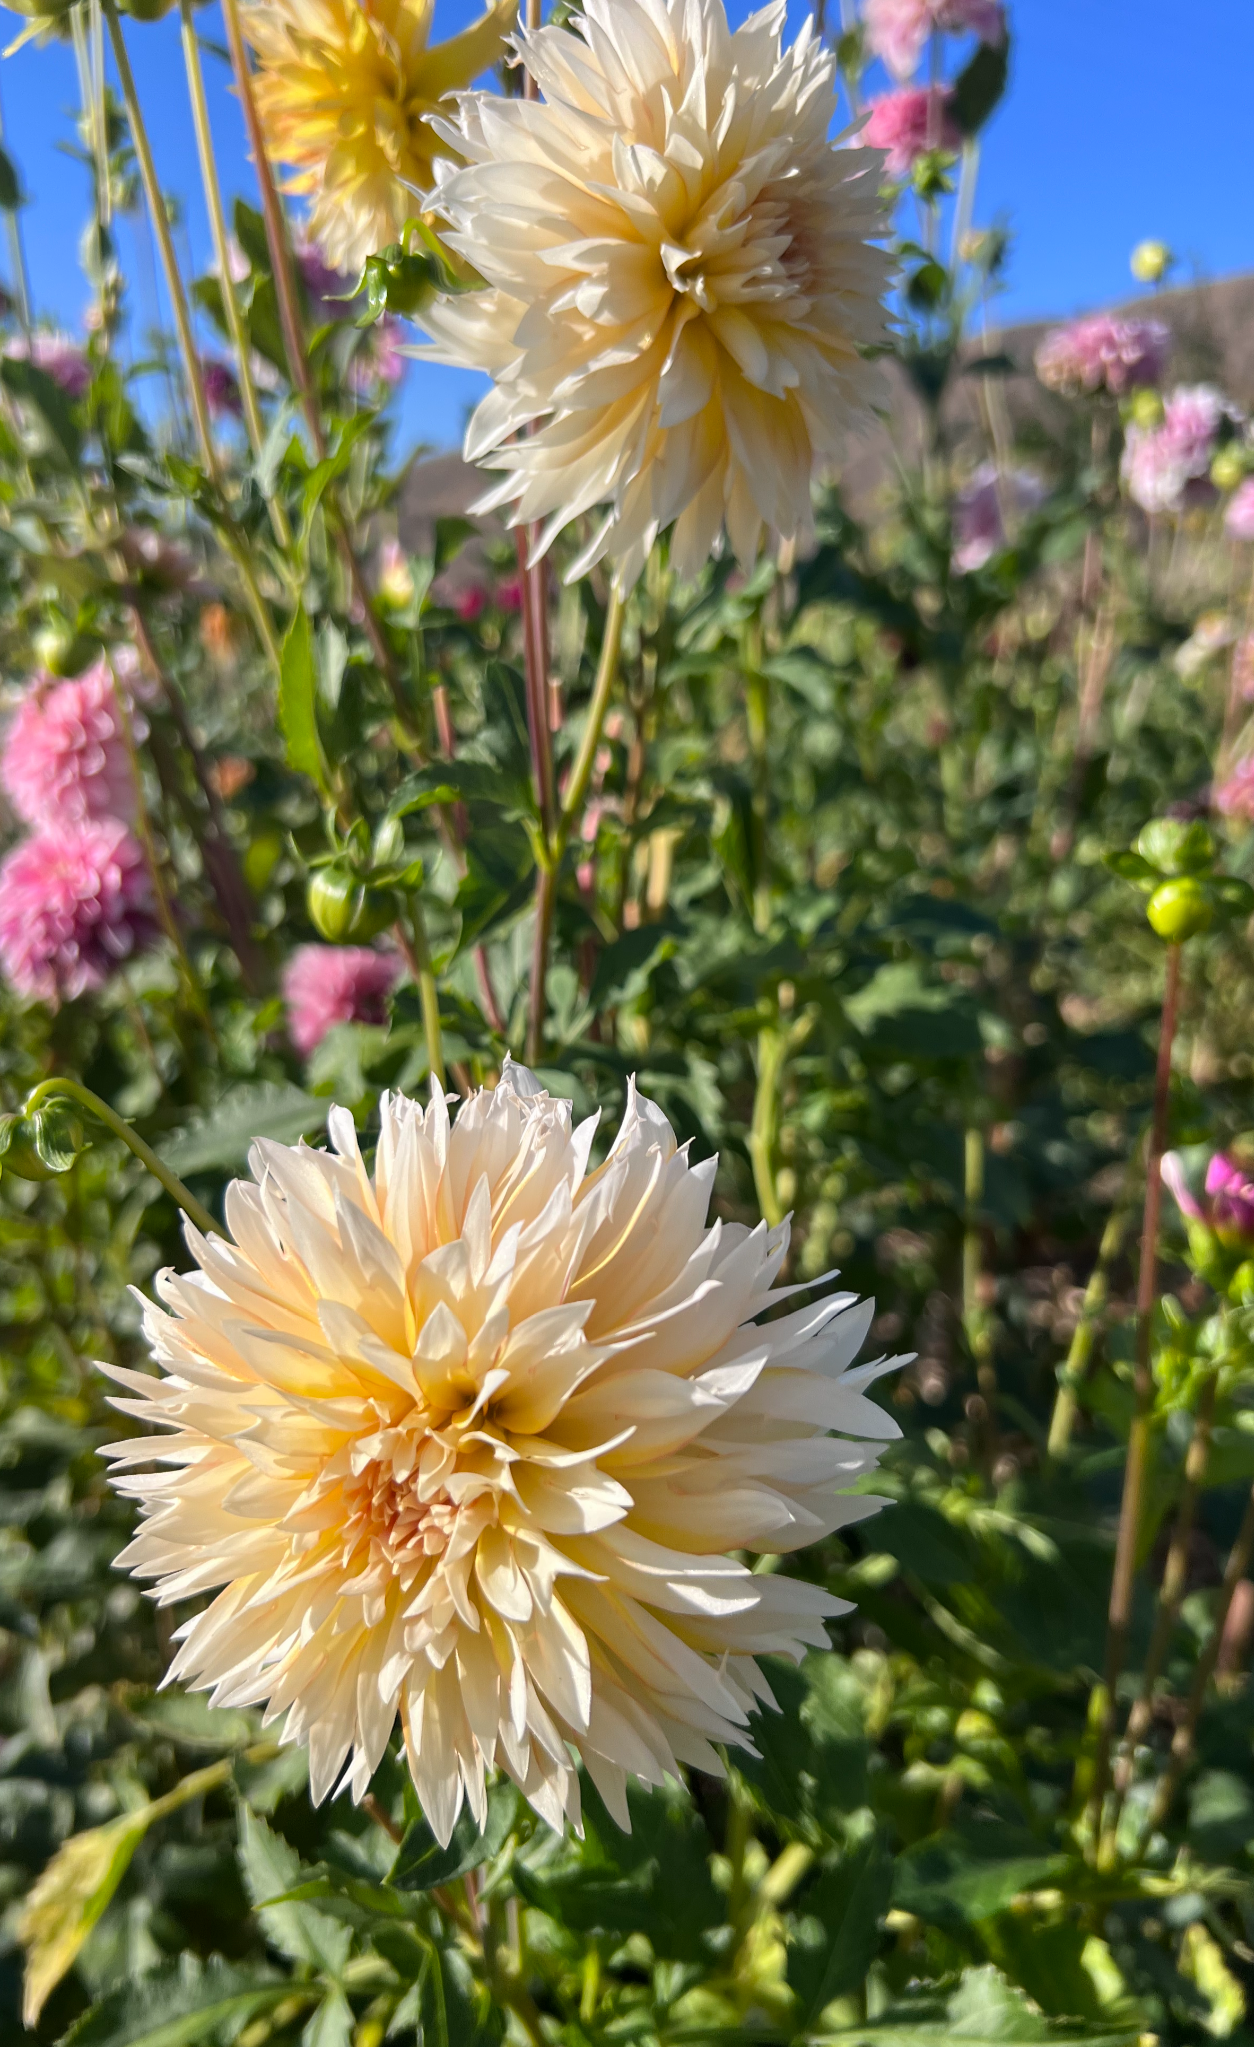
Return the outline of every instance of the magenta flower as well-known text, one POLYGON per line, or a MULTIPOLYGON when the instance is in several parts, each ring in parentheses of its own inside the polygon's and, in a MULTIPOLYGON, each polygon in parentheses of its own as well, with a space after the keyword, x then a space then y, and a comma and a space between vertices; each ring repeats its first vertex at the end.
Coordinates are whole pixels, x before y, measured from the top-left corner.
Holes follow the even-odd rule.
POLYGON ((1199 1200, 1189 1184, 1183 1159, 1177 1152, 1167 1152, 1161 1162, 1162 1178, 1187 1222, 1203 1224, 1227 1249, 1238 1249, 1247 1244, 1254 1244, 1254 1182, 1243 1168, 1222 1151, 1213 1154, 1208 1164, 1204 1185, 1205 1200, 1199 1200))
POLYGON ((301 1055, 308 1058, 333 1026, 347 1022, 381 1024, 386 1021, 386 1001, 400 973, 400 961, 368 948, 309 944, 297 948, 284 969, 282 981, 290 1038, 301 1055))
POLYGON ((11 359, 28 361, 48 375, 71 399, 79 399, 90 385, 92 374, 91 366, 83 350, 63 334, 46 331, 27 337, 15 337, 6 344, 5 352, 11 359))
POLYGON ((119 963, 146 948, 158 935, 151 881, 141 846, 120 819, 106 818, 80 823, 60 823, 43 828, 15 847, 0 865, 0 967, 13 987, 22 995, 54 1004, 101 987, 119 963))
POLYGON ((1000 0, 866 0, 864 18, 867 46, 899 80, 907 80, 914 75, 927 39, 937 29, 954 33, 973 32, 984 42, 998 46, 1005 40, 1005 15, 1000 0))
POLYGON ((1230 538, 1243 542, 1254 542, 1254 476, 1250 476, 1241 483, 1230 501, 1225 514, 1225 530, 1230 538))
POLYGON ((1072 394, 1106 392, 1118 397, 1137 387, 1156 384, 1162 377, 1171 344, 1170 332, 1161 322, 1122 318, 1109 314, 1096 314, 1049 333, 1036 351, 1035 364, 1038 376, 1047 387, 1072 394))
POLYGON ((1254 753, 1238 761, 1222 784, 1215 789, 1212 799, 1214 808, 1224 815, 1248 822, 1254 822, 1254 753))
POLYGON ((1036 508, 1046 494, 1039 478, 1019 469, 1002 475, 991 462, 981 465, 955 499, 953 517, 954 543, 952 566, 956 573, 975 573, 1006 545, 1005 513, 1020 514, 1036 508))
POLYGON ((351 293, 353 280, 328 265, 316 246, 309 241, 298 245, 294 252, 297 268, 315 314, 324 322, 349 318, 350 301, 347 295, 351 293))
MULTIPOLYGON (((48 675, 38 676, 24 696, 8 728, 0 761, 0 780, 17 816, 32 827, 79 823, 108 816, 132 823, 137 813, 138 792, 113 676, 103 658, 79 677, 58 682, 48 675)), ((133 715, 136 737, 143 737, 147 727, 133 715)))
POLYGON ((201 364, 202 381, 209 413, 214 418, 243 418, 243 408, 239 385, 234 373, 228 364, 217 359, 203 358, 201 364))
POLYGON ((905 88, 873 99, 859 139, 868 146, 886 151, 885 175, 896 181, 908 177, 916 161, 930 149, 958 150, 963 140, 951 114, 952 88, 946 85, 926 89, 905 88))
POLYGON ((1226 421, 1240 423, 1240 415, 1214 386, 1201 385, 1176 388, 1165 400, 1163 421, 1156 428, 1129 426, 1121 471, 1130 497, 1147 513, 1177 512, 1192 504, 1207 503, 1214 497, 1208 476, 1222 424, 1226 421))
POLYGON ((452 602, 457 615, 464 623, 471 624, 480 616, 487 603, 487 593, 480 584, 471 584, 459 591, 452 602))

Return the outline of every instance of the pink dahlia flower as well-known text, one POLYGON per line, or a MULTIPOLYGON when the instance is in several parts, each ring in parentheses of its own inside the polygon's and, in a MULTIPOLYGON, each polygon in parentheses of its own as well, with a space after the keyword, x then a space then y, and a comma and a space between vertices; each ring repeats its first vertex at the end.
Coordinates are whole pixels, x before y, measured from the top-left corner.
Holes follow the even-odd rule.
POLYGON ((1232 539, 1244 542, 1254 541, 1254 476, 1245 479, 1235 492, 1227 508, 1225 516, 1225 530, 1232 539))
POLYGON ((72 399, 80 398, 91 383, 92 369, 84 351, 67 337, 59 333, 45 331, 28 337, 15 337, 6 344, 5 352, 11 359, 27 360, 45 373, 72 399))
POLYGON ((1135 387, 1157 384, 1163 373, 1171 343, 1170 331, 1159 322, 1121 318, 1108 314, 1098 314, 1075 322, 1047 335, 1035 354, 1037 376, 1049 388, 1069 393, 1095 393, 1102 390, 1119 397, 1135 387))
POLYGON ((1211 1230, 1228 1249, 1236 1249, 1254 1241, 1254 1182, 1244 1168, 1223 1152, 1212 1154, 1205 1176, 1204 1199, 1199 1199, 1189 1184, 1183 1160, 1179 1153, 1169 1152, 1163 1155, 1161 1166, 1162 1178, 1187 1222, 1201 1223, 1211 1230))
POLYGON ((859 139, 868 146, 886 151, 885 174, 892 180, 907 178, 917 160, 930 149, 957 150, 963 140, 951 113, 952 87, 941 86, 925 89, 905 88, 873 99, 859 139))
POLYGON ((1239 422, 1240 416, 1214 386, 1178 386, 1165 400, 1163 422, 1153 429, 1129 426, 1121 471, 1130 496, 1147 513, 1180 511, 1188 505, 1207 502, 1214 496, 1208 475, 1223 421, 1239 422))
MULTIPOLYGON (((21 701, 8 729, 0 759, 0 780, 17 815, 30 826, 78 823, 110 816, 132 823, 137 813, 137 787, 113 677, 103 658, 79 677, 59 682, 46 675, 38 676, 21 701)), ((147 727, 135 720, 136 735, 142 737, 147 727)))
POLYGON ((866 0, 864 19, 867 44, 872 54, 880 58, 895 76, 904 81, 914 75, 926 41, 935 29, 956 33, 975 32, 984 42, 998 46, 1005 40, 1005 16, 1001 0, 866 0))
POLYGON ((368 948, 311 944, 298 947, 284 969, 282 983, 291 1040, 302 1056, 308 1057, 334 1025, 347 1022, 382 1024, 386 1019, 386 1000, 399 976, 400 961, 368 948))
POLYGON ((982 464, 955 499, 953 521, 955 542, 951 564, 957 573, 971 573, 981 568, 1008 543, 1004 515, 1007 510, 1019 515, 1040 505, 1045 493, 1040 479, 1021 469, 1001 475, 994 464, 982 464))
POLYGON ((0 866, 0 967, 18 993, 54 1004, 101 987, 119 963, 150 945, 158 933, 150 877, 141 846, 119 819, 108 818, 79 823, 57 823, 41 829, 11 851, 0 866))

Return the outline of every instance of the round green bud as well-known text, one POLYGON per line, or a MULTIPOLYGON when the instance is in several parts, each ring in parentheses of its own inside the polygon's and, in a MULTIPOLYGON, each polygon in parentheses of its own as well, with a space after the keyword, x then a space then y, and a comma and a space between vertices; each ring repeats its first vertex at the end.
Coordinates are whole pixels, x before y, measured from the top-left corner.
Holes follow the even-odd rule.
POLYGON ((1187 821, 1170 818, 1153 819, 1141 830, 1136 843, 1136 851, 1152 867, 1165 876, 1177 876, 1202 873, 1209 869, 1215 859, 1215 844, 1208 828, 1202 820, 1187 821))
POLYGON ((1162 424, 1165 412, 1162 396, 1157 390, 1145 386, 1133 392, 1126 405, 1125 416, 1129 422, 1147 431, 1152 431, 1162 424))
POLYGON ((345 943, 353 934, 355 922, 361 908, 362 888, 350 870, 334 865, 328 865, 312 871, 307 888, 306 904, 310 919, 321 936, 331 944, 345 943))
POLYGON ((1235 490, 1244 480, 1247 467, 1243 449, 1234 441, 1218 451, 1211 464, 1210 479, 1217 489, 1226 492, 1235 490))
POLYGON ((1135 246, 1130 259, 1130 266, 1133 276, 1140 282, 1148 284, 1158 284, 1173 266, 1175 257, 1168 246, 1160 240, 1146 239, 1135 246))
POLYGON ((363 891, 363 897, 356 910, 351 930, 351 937, 355 943, 366 943, 395 922, 397 913, 396 900, 392 890, 385 888, 369 888, 363 891))
POLYGON ((0 1171, 7 1172, 20 1179, 31 1181, 45 1181, 56 1176, 54 1168, 38 1155, 29 1126, 19 1114, 7 1113, 0 1117, 0 1171))
POLYGON ((1182 943, 1206 931, 1213 921, 1213 907, 1205 887, 1195 879, 1186 876, 1165 881, 1155 890, 1147 906, 1147 917, 1155 933, 1167 943, 1182 943))

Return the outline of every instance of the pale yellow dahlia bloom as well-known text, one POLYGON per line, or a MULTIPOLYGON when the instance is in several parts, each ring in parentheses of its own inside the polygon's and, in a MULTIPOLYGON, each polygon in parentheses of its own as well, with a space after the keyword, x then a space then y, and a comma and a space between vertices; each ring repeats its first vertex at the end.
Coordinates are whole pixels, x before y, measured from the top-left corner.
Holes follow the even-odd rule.
POLYGON ((896 1424, 863 1390, 888 1364, 849 1368, 866 1335, 872 1306, 839 1294, 762 1325, 755 1319, 793 1290, 775 1288, 789 1229, 704 1223, 715 1162, 692 1166, 661 1112, 632 1089, 620 1135, 602 1166, 588 1168, 597 1119, 580 1123, 524 1069, 508 1063, 498 1086, 471 1097, 451 1126, 446 1103, 385 1096, 373 1174, 363 1163, 348 1112, 330 1112, 333 1153, 258 1140, 250 1159, 256 1183, 235 1182, 225 1198, 231 1241, 187 1231, 199 1272, 161 1274, 144 1322, 162 1376, 105 1368, 133 1394, 118 1407, 173 1434, 108 1447, 120 1471, 155 1463, 158 1472, 114 1480, 141 1504, 142 1526, 118 1562, 155 1584, 161 1604, 217 1592, 182 1628, 171 1673, 225 1705, 265 1704, 267 1721, 286 1714, 283 1741, 308 1745, 314 1800, 342 1785, 363 1796, 400 1713, 410 1770, 432 1829, 446 1842, 465 1797, 482 1823, 487 1770, 503 1768, 552 1827, 578 1818, 578 1757, 624 1825, 626 1779, 657 1783, 681 1761, 718 1771, 714 1742, 748 1745, 747 1716, 770 1692, 755 1655, 801 1656, 845 1604, 810 1584, 752 1571, 724 1551, 793 1551, 881 1504, 844 1490, 871 1469, 896 1424))
POLYGON ((406 218, 417 211, 416 194, 431 185, 435 160, 447 147, 430 125, 440 99, 470 82, 500 58, 516 13, 516 0, 494 0, 480 22, 440 45, 428 46, 435 0, 251 0, 242 10, 243 26, 258 59, 254 88, 270 157, 293 168, 287 190, 311 198, 310 231, 331 266, 358 272, 367 257, 397 239, 406 218))
POLYGON ((456 122, 437 124, 466 166, 437 163, 433 209, 449 224, 446 239, 487 279, 489 290, 439 302, 422 316, 433 341, 425 356, 486 369, 496 382, 467 429, 466 458, 509 473, 480 508, 510 505, 512 521, 545 522, 542 545, 577 515, 608 506, 572 576, 608 552, 621 589, 633 583, 657 534, 675 522, 671 558, 683 575, 697 572, 725 529, 741 562, 753 560, 764 530, 803 539, 811 527, 811 479, 876 395, 876 371, 864 352, 888 339, 882 300, 891 262, 875 241, 889 230, 880 196, 882 153, 832 146, 834 58, 807 26, 783 51, 784 0, 730 32, 722 0, 589 0, 575 26, 515 37, 544 103, 463 94, 456 122))

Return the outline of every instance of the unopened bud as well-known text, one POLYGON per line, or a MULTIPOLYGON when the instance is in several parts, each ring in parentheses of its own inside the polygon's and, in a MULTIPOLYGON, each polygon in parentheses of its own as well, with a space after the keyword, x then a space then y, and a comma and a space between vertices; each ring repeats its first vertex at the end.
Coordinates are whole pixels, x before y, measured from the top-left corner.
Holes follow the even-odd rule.
POLYGON ((1140 282, 1148 284, 1159 284, 1174 264, 1174 256, 1168 245, 1159 240, 1147 239, 1135 246, 1130 259, 1130 266, 1133 276, 1140 282))
POLYGON ((314 870, 309 879, 306 900, 309 917, 321 936, 330 944, 344 943, 350 938, 361 904, 362 890, 360 884, 350 870, 334 865, 328 865, 314 870))
POLYGON ((1142 387, 1133 393, 1127 402, 1126 415, 1129 422, 1146 431, 1153 431, 1162 424, 1165 412, 1163 400, 1158 391, 1148 387, 1142 387))
POLYGON ((1182 943, 1205 932, 1213 921, 1213 906, 1204 885, 1188 876, 1165 881, 1155 890, 1147 905, 1147 917, 1155 933, 1167 943, 1182 943))
POLYGON ((1243 481, 1246 473, 1246 462, 1244 452, 1238 444, 1232 443, 1218 451, 1212 462, 1210 472, 1211 481, 1217 489, 1226 492, 1235 490, 1243 481))

